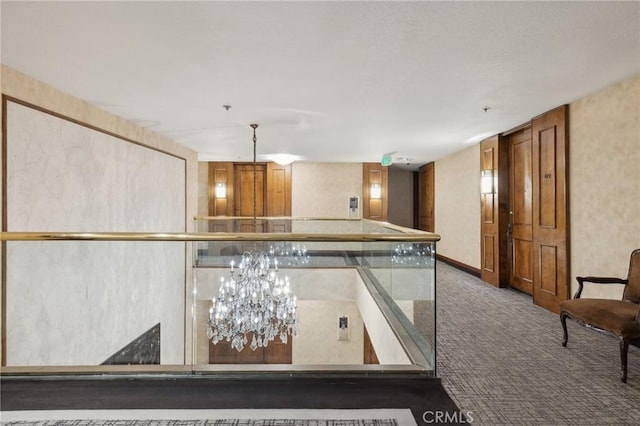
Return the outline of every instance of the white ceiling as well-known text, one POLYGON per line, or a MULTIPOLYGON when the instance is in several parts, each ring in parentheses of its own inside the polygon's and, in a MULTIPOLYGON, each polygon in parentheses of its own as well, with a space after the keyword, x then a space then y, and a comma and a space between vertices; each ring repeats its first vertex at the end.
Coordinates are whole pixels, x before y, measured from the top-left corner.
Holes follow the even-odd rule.
POLYGON ((258 158, 277 153, 295 154, 305 161, 374 162, 390 151, 403 164, 408 157, 414 166, 441 158, 489 136, 510 129, 545 111, 580 98, 640 71, 640 2, 180 2, 1 2, 1 59, 4 64, 195 149, 203 161, 252 159, 251 122, 258 122, 258 158))

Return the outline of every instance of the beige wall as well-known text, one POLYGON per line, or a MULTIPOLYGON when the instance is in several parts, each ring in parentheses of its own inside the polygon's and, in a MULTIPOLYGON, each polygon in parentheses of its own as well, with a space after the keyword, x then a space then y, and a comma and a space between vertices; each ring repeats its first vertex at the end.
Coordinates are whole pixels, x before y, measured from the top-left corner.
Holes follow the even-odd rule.
MULTIPOLYGON (((2 94, 138 143, 133 144, 13 102, 8 109, 7 142, 13 149, 7 161, 9 177, 7 190, 13 195, 8 206, 8 230, 47 231, 191 231, 197 204, 197 155, 194 151, 106 112, 3 65, 1 69, 2 94), (46 202, 49 208, 32 208, 46 202)), ((7 351, 10 364, 33 363, 92 363, 100 362, 158 321, 162 322, 162 363, 182 363, 187 355, 183 350, 184 334, 182 328, 185 299, 185 259, 185 246, 153 245, 154 252, 138 249, 135 243, 84 244, 65 245, 66 250, 56 250, 56 244, 12 243, 7 254, 7 316, 8 320, 7 351), (119 296, 125 297, 137 313, 144 316, 144 321, 130 321, 122 311, 122 324, 104 323, 117 332, 98 353, 79 358, 63 353, 33 332, 19 332, 20 328, 45 323, 57 331, 50 336, 75 350, 65 334, 100 333, 85 326, 94 323, 82 315, 105 316, 96 309, 86 312, 92 306, 100 306, 107 295, 114 301, 119 296), (35 299, 22 303, 19 298, 38 288, 46 290, 57 288, 50 283, 58 285, 61 290, 53 293, 50 300, 59 301, 39 309, 35 299), (153 282, 157 286, 167 282, 171 290, 156 298, 141 298, 144 285, 153 282), (130 265, 134 259, 136 265, 126 280, 116 279, 118 265, 130 265), (26 335, 32 336, 34 346, 27 348, 28 359, 16 351, 26 335), (24 318, 21 310, 11 309, 16 306, 32 306, 39 318, 24 318), (60 306, 64 306, 70 323, 75 322, 71 329, 55 322, 60 319, 60 306), (110 281, 137 284, 123 291, 117 290, 110 281), (128 260, 121 262, 105 262, 106 256, 99 250, 107 250, 109 255, 128 260), (164 273, 158 259, 175 259, 167 263, 171 273, 164 273), (86 266, 70 272, 64 268, 71 264, 86 266), (33 255, 34 247, 46 251, 47 256, 33 255), (105 285, 88 285, 90 279, 105 285), (34 279, 39 274, 47 278, 34 279)), ((78 354, 84 346, 78 343, 78 354)))
POLYGON ((321 300, 298 300, 298 307, 300 322, 298 328, 298 336, 294 338, 292 350, 292 364, 303 365, 344 365, 363 364, 364 356, 364 325, 355 301, 321 300), (349 334, 348 340, 338 340, 338 328, 340 316, 348 316, 349 334))
POLYGON ((122 137, 133 140, 143 145, 159 149, 186 159, 186 177, 187 187, 186 202, 187 212, 186 216, 187 230, 191 230, 193 225, 192 219, 197 210, 197 153, 190 149, 169 139, 102 110, 86 102, 58 90, 40 81, 34 79, 9 67, 1 64, 0 77, 2 94, 7 95, 76 120, 96 127, 122 137))
MULTIPOLYGON (((296 162, 292 165, 292 217, 312 217, 345 218, 349 217, 348 207, 349 203, 349 197, 354 196, 362 197, 362 188, 363 176, 362 163, 324 163, 296 162)), ((360 205, 360 217, 363 209, 360 205)))
POLYGON ((441 240, 437 244, 437 253, 475 268, 480 268, 480 191, 479 187, 480 165, 480 149, 478 144, 477 144, 435 162, 435 232, 441 236, 441 240))
MULTIPOLYGON (((570 158, 571 266, 572 287, 577 288, 573 277, 586 275, 626 277, 630 251, 640 247, 640 76, 635 76, 570 104, 570 158)), ((600 291, 589 294, 607 297, 621 297, 620 289, 615 290, 610 287, 599 286, 600 291)))

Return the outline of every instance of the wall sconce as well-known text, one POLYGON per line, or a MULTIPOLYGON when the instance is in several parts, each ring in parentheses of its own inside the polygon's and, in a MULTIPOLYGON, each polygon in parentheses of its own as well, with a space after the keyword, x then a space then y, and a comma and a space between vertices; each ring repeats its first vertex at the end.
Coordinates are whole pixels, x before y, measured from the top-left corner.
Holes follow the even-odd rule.
MULTIPOLYGON (((481 173, 481 194, 493 194, 495 191, 494 179, 493 170, 483 170, 481 173)), ((497 181, 497 176, 495 178, 497 181)))
POLYGON ((222 182, 219 182, 215 184, 215 197, 218 198, 226 198, 227 196, 227 188, 226 183, 222 182))
POLYGON ((380 184, 376 183, 370 185, 370 198, 373 199, 381 199, 382 193, 382 189, 380 184))

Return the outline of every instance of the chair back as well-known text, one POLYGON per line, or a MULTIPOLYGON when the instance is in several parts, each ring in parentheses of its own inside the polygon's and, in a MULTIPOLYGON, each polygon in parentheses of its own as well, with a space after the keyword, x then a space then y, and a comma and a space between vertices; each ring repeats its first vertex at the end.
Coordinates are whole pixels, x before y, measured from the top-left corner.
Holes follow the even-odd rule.
POLYGON ((629 270, 628 277, 627 276, 628 282, 625 288, 623 296, 623 300, 629 301, 635 303, 640 303, 640 249, 635 249, 631 254, 629 270))

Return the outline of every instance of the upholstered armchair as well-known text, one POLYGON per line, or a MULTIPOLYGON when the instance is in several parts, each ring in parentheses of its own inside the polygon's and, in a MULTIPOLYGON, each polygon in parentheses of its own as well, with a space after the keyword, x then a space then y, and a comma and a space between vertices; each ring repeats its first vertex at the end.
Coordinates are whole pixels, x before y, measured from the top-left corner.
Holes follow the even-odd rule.
POLYGON ((562 345, 566 347, 568 339, 566 320, 570 318, 585 326, 614 335, 619 339, 621 364, 621 381, 626 383, 627 377, 627 358, 629 342, 640 337, 640 249, 636 249, 631 254, 629 270, 627 279, 598 277, 576 277, 579 287, 573 299, 565 301, 560 304, 560 318, 563 330, 563 340, 562 345), (600 299, 581 299, 584 282, 599 284, 625 284, 622 300, 600 299))

